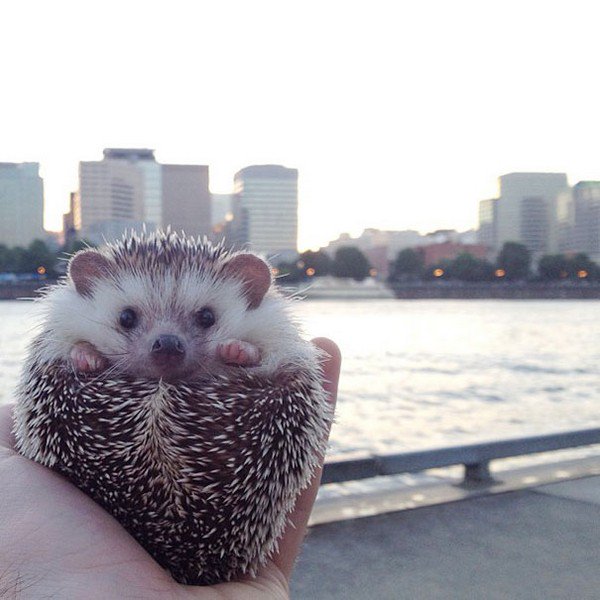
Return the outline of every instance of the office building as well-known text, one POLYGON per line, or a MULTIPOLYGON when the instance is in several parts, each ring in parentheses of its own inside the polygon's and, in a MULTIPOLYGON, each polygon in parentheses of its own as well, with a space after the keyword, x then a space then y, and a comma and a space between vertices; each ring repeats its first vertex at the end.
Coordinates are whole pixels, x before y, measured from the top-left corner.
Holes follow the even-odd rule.
POLYGON ((155 160, 154 151, 149 149, 108 148, 104 150, 103 161, 80 162, 80 186, 78 200, 74 214, 74 222, 80 236, 96 244, 120 238, 125 230, 148 231, 167 227, 193 235, 207 235, 210 231, 210 196, 208 186, 208 167, 196 165, 162 165, 155 160))
POLYGON ((239 247, 247 247, 266 256, 294 256, 297 251, 298 221, 298 170, 277 165, 248 166, 240 171, 234 176, 234 196, 233 205, 232 242, 239 247))
POLYGON ((572 237, 573 251, 588 254, 592 260, 600 261, 600 181, 583 181, 574 185, 572 193, 572 214, 573 232, 572 237))
POLYGON ((163 228, 169 226, 173 230, 195 236, 208 236, 211 231, 211 202, 209 188, 209 166, 195 165, 179 165, 167 164, 162 166, 162 215, 160 223, 163 228))
MULTIPOLYGON (((144 221, 145 212, 144 201, 144 171, 138 168, 138 162, 145 160, 155 162, 152 151, 132 151, 105 149, 103 161, 80 162, 79 171, 79 235, 92 243, 99 244, 119 238, 126 229, 140 230, 144 221)), ((148 225, 155 228, 156 224, 153 222, 148 225)))
POLYGON ((558 194, 556 204, 556 215, 557 249, 559 253, 565 254, 569 254, 573 253, 575 249, 574 238, 574 224, 575 226, 574 216, 573 189, 570 188, 558 194))
POLYGON ((523 244, 535 255, 546 254, 556 252, 558 248, 558 240, 556 214, 557 196, 568 188, 567 176, 563 173, 511 173, 500 177, 500 197, 495 205, 495 249, 499 251, 505 242, 518 242, 523 244))
POLYGON ((43 181, 39 174, 39 163, 0 163, 0 243, 10 247, 18 246, 27 247, 33 240, 46 238, 43 226, 43 210, 44 206, 43 191, 43 181))

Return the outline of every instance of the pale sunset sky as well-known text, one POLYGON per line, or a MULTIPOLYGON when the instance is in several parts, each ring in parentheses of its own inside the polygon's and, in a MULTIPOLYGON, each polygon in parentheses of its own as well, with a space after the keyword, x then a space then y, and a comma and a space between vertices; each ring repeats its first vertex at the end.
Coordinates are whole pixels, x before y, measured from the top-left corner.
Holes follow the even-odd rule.
POLYGON ((365 228, 434 230, 440 228, 468 229, 477 225, 477 201, 497 194, 497 176, 512 171, 566 171, 572 184, 581 179, 600 179, 600 94, 598 30, 599 5, 595 2, 479 1, 251 1, 23 0, 3 3, 0 12, 0 162, 39 161, 45 182, 46 228, 59 230, 70 192, 76 189, 79 160, 100 160, 104 147, 149 147, 161 163, 209 164, 212 192, 231 192, 233 175, 240 168, 253 164, 276 163, 300 169, 300 249, 320 246, 344 232, 357 235, 365 228))

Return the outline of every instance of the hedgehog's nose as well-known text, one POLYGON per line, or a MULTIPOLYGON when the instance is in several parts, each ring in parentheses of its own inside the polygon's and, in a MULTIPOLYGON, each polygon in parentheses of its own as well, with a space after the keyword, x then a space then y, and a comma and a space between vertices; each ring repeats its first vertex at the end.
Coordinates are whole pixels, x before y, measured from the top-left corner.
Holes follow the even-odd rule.
POLYGON ((154 358, 175 359, 182 358, 185 353, 185 348, 181 340, 176 335, 168 335, 160 335, 154 342, 151 349, 152 355, 154 358))

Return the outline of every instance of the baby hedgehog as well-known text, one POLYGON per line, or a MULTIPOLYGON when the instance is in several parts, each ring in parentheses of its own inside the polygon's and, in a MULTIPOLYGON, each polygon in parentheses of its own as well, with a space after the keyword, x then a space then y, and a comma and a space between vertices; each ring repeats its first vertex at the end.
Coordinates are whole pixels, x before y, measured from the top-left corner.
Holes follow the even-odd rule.
POLYGON ((17 448, 24 455, 63 474, 112 514, 181 584, 211 584, 255 573, 273 552, 297 497, 308 484, 325 446, 326 433, 333 417, 323 389, 319 354, 312 344, 302 339, 289 313, 289 302, 273 287, 269 265, 251 253, 229 253, 222 247, 169 232, 126 236, 120 243, 76 254, 70 261, 68 277, 44 294, 42 331, 32 343, 19 387, 15 421, 17 448))

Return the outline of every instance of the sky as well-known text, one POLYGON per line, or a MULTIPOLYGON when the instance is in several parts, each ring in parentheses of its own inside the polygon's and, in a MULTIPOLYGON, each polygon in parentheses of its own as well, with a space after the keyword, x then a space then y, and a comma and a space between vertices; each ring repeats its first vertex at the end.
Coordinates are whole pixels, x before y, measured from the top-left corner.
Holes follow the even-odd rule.
POLYGON ((600 11, 593 1, 382 1, 144 0, 21 0, 0 6, 0 162, 39 161, 45 187, 45 228, 59 230, 70 192, 76 189, 79 160, 101 160, 104 147, 145 147, 155 149, 159 163, 209 164, 212 193, 228 193, 236 170, 252 164, 276 163, 299 169, 299 249, 317 248, 345 231, 357 236, 364 228, 432 230, 446 228, 463 230, 476 227, 479 200, 497 195, 497 176, 514 171, 566 171, 572 184, 581 179, 600 179, 600 89, 597 24, 600 11))

